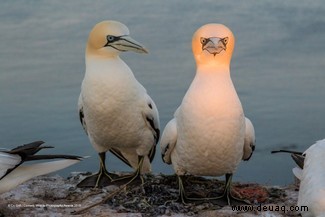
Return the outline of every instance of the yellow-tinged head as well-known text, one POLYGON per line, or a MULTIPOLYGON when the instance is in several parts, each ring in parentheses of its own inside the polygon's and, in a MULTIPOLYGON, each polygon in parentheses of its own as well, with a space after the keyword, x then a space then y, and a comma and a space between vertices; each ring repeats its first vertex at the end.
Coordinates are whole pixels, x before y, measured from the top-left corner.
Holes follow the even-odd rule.
POLYGON ((123 24, 116 21, 109 20, 107 21, 103 21, 95 25, 91 31, 89 35, 86 51, 86 55, 93 55, 99 57, 111 57, 118 56, 122 52, 129 51, 133 51, 139 53, 148 53, 147 49, 142 45, 130 37, 128 28, 123 24))
POLYGON ((235 39, 233 34, 230 29, 225 26, 221 24, 217 24, 211 23, 212 24, 207 24, 199 28, 194 34, 192 40, 192 51, 198 67, 202 66, 213 67, 229 67, 233 51, 235 44, 235 39))

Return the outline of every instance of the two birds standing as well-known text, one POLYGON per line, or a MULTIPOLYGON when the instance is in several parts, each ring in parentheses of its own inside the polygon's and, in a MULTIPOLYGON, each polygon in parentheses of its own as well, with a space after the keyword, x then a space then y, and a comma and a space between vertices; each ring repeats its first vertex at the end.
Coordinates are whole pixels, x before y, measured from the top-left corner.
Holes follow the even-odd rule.
MULTIPOLYGON (((100 169, 98 173, 86 178, 77 186, 82 187, 100 187, 116 182, 130 183, 141 177, 141 174, 151 171, 150 165, 154 156, 160 133, 158 110, 154 102, 147 93, 145 89, 136 79, 131 70, 119 56, 120 52, 131 51, 139 53, 147 53, 146 49, 139 43, 130 37, 128 28, 124 24, 114 21, 104 21, 97 24, 90 33, 86 49, 86 70, 78 103, 80 120, 94 148, 99 153, 100 163, 100 169), (136 170, 132 175, 118 176, 107 171, 105 164, 105 157, 108 150, 128 165, 136 170)), ((197 199, 187 197, 184 191, 181 177, 186 174, 206 176, 217 176, 226 175, 226 185, 224 193, 220 198, 225 199, 229 205, 232 200, 238 200, 230 195, 231 178, 241 160, 248 160, 251 156, 255 146, 255 139, 254 128, 251 122, 245 117, 242 106, 230 77, 230 63, 235 43, 235 39, 231 31, 222 24, 207 24, 197 30, 193 37, 192 44, 193 52, 197 65, 196 75, 180 106, 176 111, 174 117, 165 127, 160 144, 164 162, 173 165, 175 171, 179 178, 180 199, 184 202, 197 199)))

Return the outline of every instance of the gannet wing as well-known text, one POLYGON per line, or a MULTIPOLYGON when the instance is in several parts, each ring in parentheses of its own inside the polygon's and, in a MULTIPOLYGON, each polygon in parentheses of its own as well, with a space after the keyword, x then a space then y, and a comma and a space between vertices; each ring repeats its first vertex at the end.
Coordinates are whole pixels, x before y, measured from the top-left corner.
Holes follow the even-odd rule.
POLYGON ((115 148, 110 148, 110 149, 109 151, 113 154, 119 159, 129 166, 132 167, 131 163, 129 161, 123 154, 121 151, 115 148))
MULTIPOLYGON (((160 127, 158 110, 154 102, 150 97, 150 96, 146 94, 145 96, 146 98, 144 108, 142 114, 147 127, 151 130, 153 135, 155 139, 155 144, 157 144, 159 140, 160 136, 160 127)), ((117 148, 111 148, 109 151, 126 164, 131 167, 132 167, 132 163, 129 161, 132 159, 127 159, 131 157, 130 153, 126 153, 125 151, 116 149, 117 148)), ((155 155, 156 145, 153 145, 150 150, 148 156, 148 157, 151 163, 153 160, 155 155)))
POLYGON ((165 163, 169 164, 173 163, 171 161, 171 154, 176 144, 177 140, 177 132, 176 119, 174 118, 168 122, 163 132, 161 141, 160 143, 162 158, 165 163))
POLYGON ((86 124, 84 116, 83 108, 83 104, 82 95, 80 94, 78 102, 78 107, 79 119, 81 124, 87 135, 88 135, 87 127, 86 124))
POLYGON ((69 159, 65 159, 63 160, 54 161, 48 162, 35 164, 23 166, 18 167, 9 174, 3 177, 0 181, 0 193, 3 193, 10 190, 14 188, 20 184, 34 177, 46 174, 57 171, 58 170, 63 169, 76 163, 80 161, 81 160, 73 159, 75 160, 69 159))
MULTIPOLYGON (((144 112, 143 114, 148 127, 149 127, 152 132, 155 139, 155 144, 157 144, 160 138, 160 126, 158 110, 154 102, 149 95, 146 95, 146 103, 145 107, 144 112)), ((151 148, 148 156, 151 163, 153 160, 155 155, 156 145, 153 145, 152 148, 151 148)))
POLYGON ((8 152, 8 153, 15 154, 26 155, 26 156, 35 154, 36 153, 40 150, 44 148, 53 148, 49 146, 43 146, 41 147, 42 144, 44 144, 44 141, 34 141, 34 142, 22 145, 15 148, 9 151, 8 152))
POLYGON ((25 161, 31 156, 35 154, 40 150, 46 148, 53 148, 50 146, 40 146, 45 142, 41 141, 37 141, 30 143, 19 146, 11 150, 7 151, 2 151, 0 155, 0 169, 1 167, 0 176, 0 180, 15 169, 25 161))
POLYGON ((53 159, 63 159, 80 160, 83 158, 82 157, 71 155, 34 155, 40 150, 46 148, 54 148, 51 146, 40 146, 45 142, 41 141, 36 141, 31 143, 22 145, 15 148, 9 151, 4 151, 0 152, 0 180, 1 180, 13 171, 20 167, 21 164, 26 161, 38 160, 53 159))
POLYGON ((245 117, 245 135, 244 146, 244 150, 242 160, 246 161, 250 159, 255 149, 255 142, 256 144, 255 136, 255 132, 254 127, 252 123, 249 119, 245 117))
POLYGON ((299 167, 299 168, 303 169, 304 165, 305 157, 305 153, 303 153, 298 151, 286 150, 281 150, 283 149, 279 150, 271 151, 272 155, 274 153, 291 153, 291 156, 292 158, 299 167))
POLYGON ((20 156, 16 154, 11 154, 3 152, 0 152, 0 180, 11 170, 15 168, 19 165, 20 165, 22 160, 20 156))
POLYGON ((304 168, 305 154, 301 154, 293 153, 291 155, 292 158, 301 170, 302 169, 304 168))
POLYGON ((297 179, 301 180, 303 175, 303 170, 301 168, 297 167, 296 167, 292 169, 292 171, 296 178, 299 178, 297 179))

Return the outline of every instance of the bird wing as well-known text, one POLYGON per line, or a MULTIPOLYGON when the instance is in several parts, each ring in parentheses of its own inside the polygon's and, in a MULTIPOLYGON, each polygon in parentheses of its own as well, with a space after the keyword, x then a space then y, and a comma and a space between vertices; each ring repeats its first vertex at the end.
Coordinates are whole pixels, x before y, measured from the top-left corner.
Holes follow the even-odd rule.
POLYGON ((6 151, 0 152, 0 180, 1 180, 9 174, 19 168, 21 164, 25 161, 39 160, 52 159, 61 159, 80 160, 83 158, 79 156, 69 155, 34 155, 40 150, 46 148, 54 148, 51 146, 40 146, 45 143, 42 141, 36 141, 31 143, 30 143, 19 146, 9 151, 6 151))
POLYGON ((254 127, 252 123, 249 119, 245 117, 245 135, 244 146, 244 150, 242 159, 245 161, 249 160, 251 157, 255 149, 255 142, 256 144, 255 136, 255 132, 254 127))
POLYGON ((177 140, 177 132, 176 119, 174 118, 168 122, 163 132, 160 144, 162 157, 163 161, 167 164, 171 164, 171 154, 176 144, 177 140))
POLYGON ((15 168, 19 165, 21 164, 22 160, 20 156, 16 154, 11 154, 4 152, 0 152, 0 180, 10 171, 15 168))
POLYGON ((292 171, 296 178, 299 178, 297 179, 301 180, 303 175, 303 170, 301 168, 297 167, 296 167, 292 169, 292 171))
POLYGON ((9 151, 6 152, 12 154, 17 154, 24 158, 26 156, 33 155, 37 153, 40 150, 44 148, 53 148, 50 146, 43 146, 41 147, 42 144, 44 144, 44 141, 37 141, 30 143, 19 146, 9 151))
POLYGON ((274 153, 291 153, 291 156, 292 158, 301 170, 302 168, 303 170, 305 158, 306 154, 301 152, 289 150, 284 150, 280 149, 282 150, 277 150, 271 151, 272 155, 274 153))
POLYGON ((20 166, 9 174, 1 179, 0 182, 0 194, 4 192, 8 191, 22 183, 34 177, 41 175, 47 174, 58 170, 63 169, 76 163, 80 161, 79 160, 73 159, 66 159, 62 160, 54 161, 49 162, 34 164, 24 166, 20 166))
POLYGON ((119 159, 129 166, 132 167, 131 163, 129 161, 123 154, 121 151, 115 148, 110 148, 110 149, 109 151, 113 154, 119 159))
MULTIPOLYGON (((152 132, 155 139, 155 144, 157 144, 160 138, 160 128, 159 115, 158 110, 154 102, 149 95, 146 95, 146 103, 143 115, 147 124, 147 125, 152 132)), ((152 162, 154 158, 156 147, 154 144, 149 153, 149 158, 151 163, 152 162)))
POLYGON ((78 107, 79 119, 83 128, 85 131, 88 136, 88 134, 87 128, 84 116, 83 108, 83 104, 82 95, 80 94, 78 102, 78 107))
POLYGON ((33 155, 37 153, 40 150, 44 148, 53 148, 50 146, 40 146, 45 142, 41 141, 37 141, 30 143, 19 146, 9 151, 5 151, 1 152, 0 169, 1 167, 0 176, 0 180, 10 173, 23 163, 28 157, 33 155))
MULTIPOLYGON (((153 135, 155 139, 155 144, 157 144, 159 140, 160 136, 160 126, 158 110, 154 102, 150 97, 150 96, 146 94, 145 103, 144 108, 142 114, 147 127, 151 130, 153 135)), ((130 162, 131 158, 131 157, 130 153, 126 153, 125 151, 116 149, 112 147, 109 151, 126 164, 131 167, 134 162, 132 163, 130 162)), ((150 161, 151 162, 152 162, 154 158, 156 149, 156 145, 153 145, 149 152, 148 157, 150 161)))

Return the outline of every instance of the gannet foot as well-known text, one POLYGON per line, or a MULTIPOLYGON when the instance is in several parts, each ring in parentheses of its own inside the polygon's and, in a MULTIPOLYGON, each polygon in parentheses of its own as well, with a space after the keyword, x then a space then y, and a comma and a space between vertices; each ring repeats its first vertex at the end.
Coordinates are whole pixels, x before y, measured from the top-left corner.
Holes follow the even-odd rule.
POLYGON ((98 173, 87 177, 78 184, 77 183, 77 187, 82 188, 100 188, 111 185, 114 185, 113 180, 119 177, 118 175, 111 173, 108 172, 105 165, 105 160, 106 154, 105 152, 101 152, 100 154, 99 152, 100 164, 100 168, 98 173))
POLYGON ((219 206, 236 205, 249 205, 251 204, 249 201, 242 199, 237 198, 231 194, 231 186, 232 174, 226 174, 226 183, 224 191, 222 195, 218 197, 210 198, 207 199, 214 204, 219 206))
POLYGON ((78 182, 77 187, 82 188, 100 188, 111 185, 116 185, 113 182, 114 179, 119 177, 118 175, 111 173, 105 172, 101 172, 101 171, 97 173, 89 176, 84 179, 79 183, 78 182))
POLYGON ((207 198, 208 201, 215 205, 221 206, 221 207, 229 205, 248 205, 252 204, 248 201, 243 199, 241 199, 234 197, 231 193, 227 194, 227 193, 219 197, 211 198, 207 198))
POLYGON ((179 192, 179 196, 177 200, 175 201, 177 202, 185 204, 191 203, 200 204, 206 202, 207 202, 207 198, 203 197, 198 193, 196 193, 192 192, 191 195, 192 197, 186 195, 185 190, 183 183, 182 176, 177 176, 178 178, 179 192))
POLYGON ((126 185, 133 185, 131 186, 142 185, 144 182, 143 177, 137 172, 135 172, 132 174, 120 176, 116 178, 112 181, 112 184, 119 186, 126 185))
POLYGON ((113 182, 116 185, 120 185, 118 186, 125 185, 133 185, 131 186, 138 185, 142 185, 144 182, 142 175, 140 173, 141 168, 142 168, 144 157, 140 156, 139 155, 139 159, 138 166, 135 172, 131 174, 127 175, 119 176, 119 177, 114 179, 113 182))

